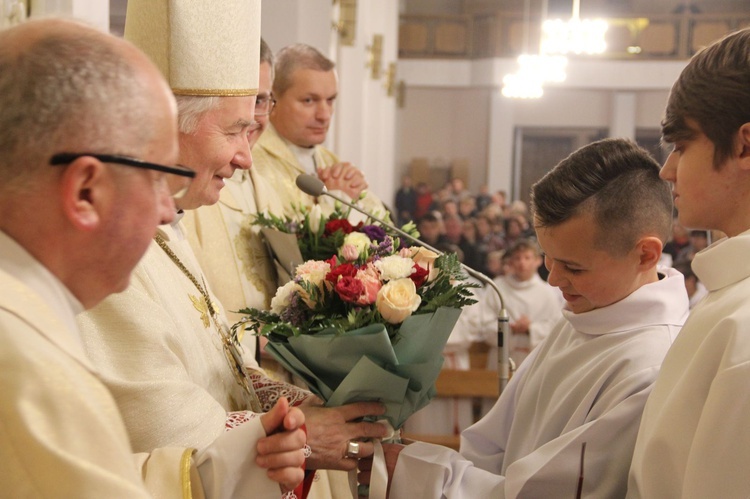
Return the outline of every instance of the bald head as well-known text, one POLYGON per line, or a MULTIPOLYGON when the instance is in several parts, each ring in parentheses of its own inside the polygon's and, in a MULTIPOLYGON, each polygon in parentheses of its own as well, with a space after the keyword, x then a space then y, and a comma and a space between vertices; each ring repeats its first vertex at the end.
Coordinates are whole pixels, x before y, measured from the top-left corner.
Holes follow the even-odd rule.
POLYGON ((125 289, 131 272, 151 241, 158 225, 174 219, 175 211, 168 178, 162 173, 106 161, 93 155, 100 154, 132 156, 151 163, 174 164, 178 155, 176 103, 168 86, 149 59, 128 42, 71 20, 45 19, 26 23, 0 33, 0 202, 0 230, 24 248, 59 279, 85 307, 91 307, 111 293, 125 289), (51 166, 49 158, 58 153, 79 154, 68 163, 51 166))
POLYGON ((64 151, 106 152, 140 156, 155 132, 153 127, 144 125, 173 112, 174 104, 168 87, 157 70, 144 55, 129 43, 75 21, 55 19, 28 22, 0 33, 0 119, 0 189, 23 189, 34 183, 35 175, 49 172, 47 161, 52 154, 64 151))

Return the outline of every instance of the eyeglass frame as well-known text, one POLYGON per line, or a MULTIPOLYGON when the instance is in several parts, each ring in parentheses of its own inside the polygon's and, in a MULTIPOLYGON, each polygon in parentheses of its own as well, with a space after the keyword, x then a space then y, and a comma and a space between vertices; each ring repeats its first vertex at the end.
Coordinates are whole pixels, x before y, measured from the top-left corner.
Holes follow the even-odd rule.
POLYGON ((52 156, 49 161, 49 165, 56 166, 70 164, 78 158, 88 156, 105 163, 111 163, 156 171, 191 178, 195 178, 196 174, 194 170, 181 166, 169 166, 145 161, 135 158, 127 156, 115 154, 85 153, 59 153, 52 156))
POLYGON ((255 116, 259 116, 263 117, 269 115, 275 106, 277 102, 272 95, 267 96, 269 97, 261 96, 256 97, 256 101, 255 108, 256 106, 255 116), (257 110, 259 101, 260 103, 262 98, 266 102, 267 102, 266 106, 268 107, 267 111, 259 113, 257 110))

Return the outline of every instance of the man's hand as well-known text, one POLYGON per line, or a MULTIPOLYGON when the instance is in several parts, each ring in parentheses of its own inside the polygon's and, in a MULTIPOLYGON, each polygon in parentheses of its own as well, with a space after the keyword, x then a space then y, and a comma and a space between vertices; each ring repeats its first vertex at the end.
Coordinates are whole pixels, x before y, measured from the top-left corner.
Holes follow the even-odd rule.
MULTIPOLYGON (((399 454, 403 449, 405 445, 397 444, 382 444, 387 473, 387 478, 388 482, 386 496, 389 497, 391 484, 393 475, 398 459, 399 454)), ((372 456, 359 461, 358 466, 358 483, 362 485, 370 485, 371 479, 371 472, 373 464, 372 456)))
MULTIPOLYGON (((307 440, 312 452, 307 462, 308 469, 336 469, 349 471, 355 469, 357 465, 357 459, 345 457, 350 440, 354 440, 360 443, 358 457, 367 457, 373 454, 374 448, 372 443, 364 440, 374 438, 382 438, 387 436, 388 430, 382 424, 358 421, 365 416, 378 416, 384 414, 386 408, 379 402, 358 402, 338 407, 326 408, 308 403, 304 403, 298 407, 305 413, 307 432, 307 440)), ((310 399, 320 401, 315 396, 310 399)))
POLYGON ((523 315, 516 321, 509 324, 513 334, 529 334, 531 322, 527 316, 523 315))
POLYGON ((325 183, 327 190, 339 190, 345 192, 353 200, 358 199, 360 193, 368 187, 368 185, 361 171, 347 162, 338 163, 326 168, 322 168, 317 171, 319 179, 325 183))
POLYGON ((258 455, 256 459, 257 465, 268 470, 267 474, 270 479, 280 484, 282 491, 287 492, 293 490, 304 478, 304 471, 302 467, 304 460, 304 446, 306 442, 306 436, 301 426, 305 421, 305 415, 298 408, 290 408, 287 399, 282 397, 270 411, 261 416, 261 422, 268 436, 259 440, 257 446, 258 455))

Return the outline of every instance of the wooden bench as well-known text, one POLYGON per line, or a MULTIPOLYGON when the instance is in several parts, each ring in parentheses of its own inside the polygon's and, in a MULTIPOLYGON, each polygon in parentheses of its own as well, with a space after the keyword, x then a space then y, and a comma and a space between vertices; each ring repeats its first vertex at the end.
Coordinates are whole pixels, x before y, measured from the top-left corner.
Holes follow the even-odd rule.
MULTIPOLYGON (((496 371, 484 369, 455 370, 451 369, 444 369, 440 373, 436 382, 437 397, 448 397, 469 398, 476 401, 486 398, 496 400, 499 396, 499 386, 498 375, 496 371)), ((446 446, 458 450, 460 443, 460 435, 448 435, 403 433, 401 439, 422 441, 446 446)))

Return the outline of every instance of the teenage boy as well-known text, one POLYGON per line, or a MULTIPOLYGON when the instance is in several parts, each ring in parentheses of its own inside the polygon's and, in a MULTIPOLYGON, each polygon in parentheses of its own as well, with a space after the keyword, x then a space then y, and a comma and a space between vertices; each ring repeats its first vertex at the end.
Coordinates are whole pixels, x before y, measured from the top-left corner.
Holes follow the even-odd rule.
MULTIPOLYGON (((672 205, 668 184, 659 178, 659 166, 646 152, 627 140, 607 139, 586 146, 565 159, 533 187, 532 198, 535 228, 550 273, 549 282, 560 288, 566 301, 561 322, 524 362, 488 415, 462 434, 461 452, 423 443, 407 445, 383 444, 392 497, 574 497, 580 484, 581 497, 623 497, 642 410, 663 359, 689 311, 682 275, 672 269, 657 268, 663 245, 670 232, 672 205)), ((369 461, 360 462, 360 481, 369 482, 369 461)))
POLYGON ((696 254, 692 262, 692 269, 710 292, 692 311, 690 319, 669 354, 646 406, 631 468, 628 497, 713 497, 732 498, 750 496, 750 399, 747 388, 750 377, 750 267, 747 256, 750 251, 750 59, 750 30, 746 29, 728 36, 695 55, 680 75, 670 94, 662 127, 663 140, 675 146, 662 169, 661 176, 672 183, 680 223, 688 227, 720 230, 728 236, 696 254))

